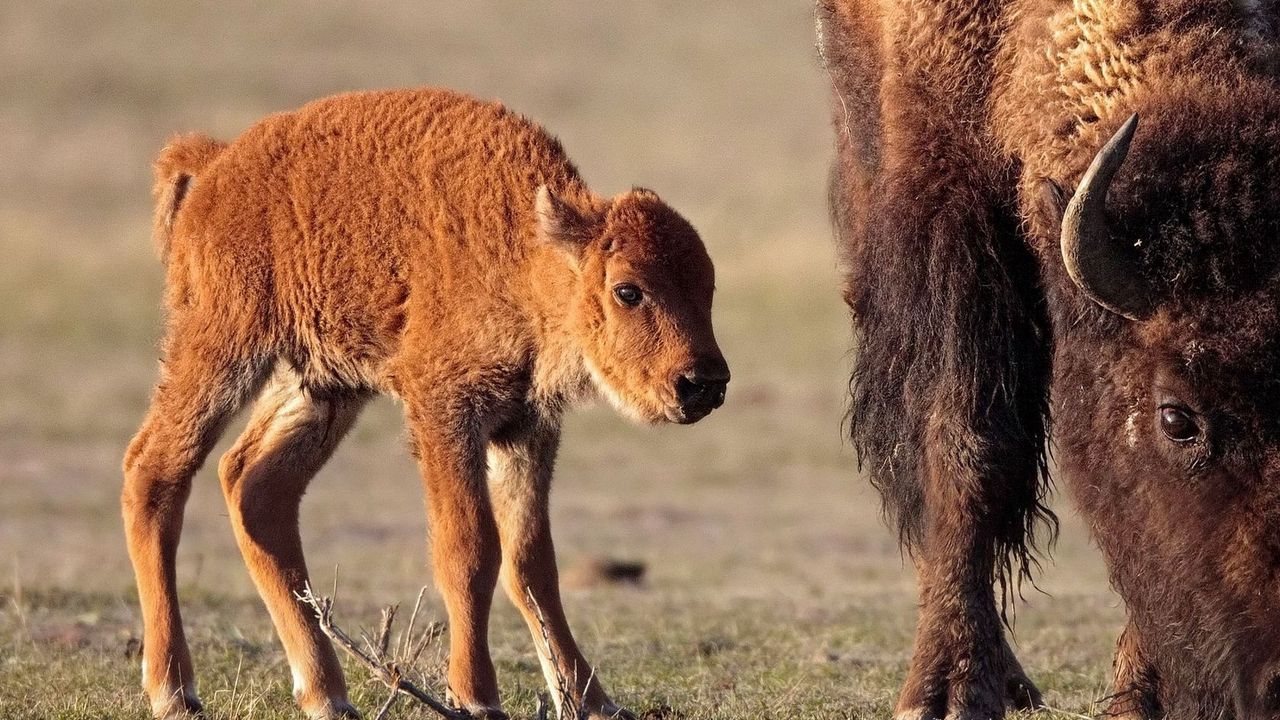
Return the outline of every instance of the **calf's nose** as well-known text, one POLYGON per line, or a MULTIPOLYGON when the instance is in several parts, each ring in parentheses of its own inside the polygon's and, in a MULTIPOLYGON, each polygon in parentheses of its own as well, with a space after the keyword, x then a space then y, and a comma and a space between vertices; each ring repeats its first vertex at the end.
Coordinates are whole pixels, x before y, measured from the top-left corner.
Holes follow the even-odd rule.
POLYGON ((729 367, 723 358, 718 355, 701 359, 695 363, 689 375, 699 383, 727 385, 730 379, 729 367))
POLYGON ((723 403, 726 391, 726 384, 722 382, 703 382, 690 375, 683 375, 677 378, 675 386, 677 399, 681 406, 685 408, 707 408, 714 409, 720 407, 723 403))
POLYGON ((679 375, 675 381, 676 398, 682 407, 697 409, 715 409, 723 405, 727 384, 730 378, 728 366, 722 358, 712 358, 698 361, 690 370, 679 375))

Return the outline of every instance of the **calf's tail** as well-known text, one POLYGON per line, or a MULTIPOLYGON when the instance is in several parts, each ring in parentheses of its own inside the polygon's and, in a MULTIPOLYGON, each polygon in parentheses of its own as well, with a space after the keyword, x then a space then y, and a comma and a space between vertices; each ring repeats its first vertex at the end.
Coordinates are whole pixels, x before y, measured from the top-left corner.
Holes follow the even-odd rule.
POLYGON ((167 262, 172 235, 173 223, 192 182, 225 148, 226 144, 198 132, 174 137, 157 157, 153 165, 154 176, 153 195, 155 202, 153 238, 161 259, 167 262))

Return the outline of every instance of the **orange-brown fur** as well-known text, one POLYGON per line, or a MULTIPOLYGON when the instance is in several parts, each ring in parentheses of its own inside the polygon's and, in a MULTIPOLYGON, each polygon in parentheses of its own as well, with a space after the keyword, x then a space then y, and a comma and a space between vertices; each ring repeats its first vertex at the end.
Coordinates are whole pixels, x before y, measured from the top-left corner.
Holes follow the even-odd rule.
POLYGON ((352 714, 334 651, 293 596, 308 578, 297 529, 298 506, 306 485, 375 392, 402 400, 426 488, 435 570, 450 619, 449 689, 454 702, 478 715, 500 714, 498 688, 486 641, 489 606, 501 567, 512 599, 533 628, 549 683, 559 674, 574 685, 563 690, 595 715, 617 711, 574 642, 561 608, 546 502, 563 410, 599 390, 634 418, 692 423, 719 405, 728 373, 711 328, 713 268, 694 229, 653 193, 638 189, 607 200, 590 192, 554 137, 506 108, 440 89, 341 95, 265 119, 228 146, 198 135, 177 138, 156 160, 156 238, 167 261, 168 329, 161 376, 149 412, 125 457, 124 516, 145 622, 144 684, 157 717, 199 707, 174 586, 174 556, 191 479, 234 412, 257 396, 249 426, 218 466, 238 543, 284 643, 301 707, 316 718, 352 714), (541 643, 530 595, 544 613, 557 668, 541 643), (643 288, 643 303, 628 307, 614 293, 620 282, 643 288))

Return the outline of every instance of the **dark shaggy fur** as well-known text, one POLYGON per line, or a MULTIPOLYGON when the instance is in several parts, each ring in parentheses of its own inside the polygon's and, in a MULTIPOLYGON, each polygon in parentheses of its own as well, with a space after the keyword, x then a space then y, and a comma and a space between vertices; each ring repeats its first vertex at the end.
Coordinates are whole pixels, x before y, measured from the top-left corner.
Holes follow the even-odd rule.
POLYGON ((920 570, 921 610, 913 663, 897 707, 901 717, 992 716, 1039 700, 1001 635, 990 585, 1030 574, 1039 527, 1055 527, 1043 503, 1048 486, 1045 451, 1051 405, 1060 467, 1075 500, 1089 522, 1131 614, 1117 658, 1116 711, 1131 717, 1255 716, 1280 712, 1280 634, 1269 619, 1280 607, 1280 382, 1280 87, 1275 3, 1220 0, 819 0, 819 47, 831 75, 838 158, 832 177, 832 215, 847 270, 845 292, 859 343, 851 384, 850 431, 856 450, 920 570), (1064 204, 1099 148, 1132 112, 1140 116, 1139 131, 1108 196, 1107 219, 1113 241, 1136 249, 1129 275, 1153 298, 1154 314, 1130 321, 1096 303, 1066 275, 1058 242, 1064 204), (1168 407, 1190 418, 1198 434, 1189 442, 1171 442, 1163 422, 1168 407))
MULTIPOLYGON (((1036 526, 1043 523, 1054 529, 1057 521, 1043 504, 1048 478, 1045 454, 1049 341, 1036 263, 1017 233, 1018 216, 1008 164, 991 162, 991 148, 939 137, 935 146, 918 148, 933 161, 894 178, 881 170, 884 131, 880 126, 879 89, 881 65, 870 41, 872 18, 826 3, 819 6, 820 47, 836 88, 835 120, 843 163, 833 171, 831 194, 832 219, 846 257, 846 298, 855 322, 858 352, 850 385, 849 428, 855 448, 909 551, 924 539, 925 511, 922 462, 931 432, 950 436, 955 448, 954 460, 981 477, 998 471, 1006 481, 985 487, 982 503, 996 535, 995 572, 1004 583, 1015 567, 1029 577, 1036 526), (983 198, 971 190, 973 185, 1007 189, 983 198), (947 417, 946 427, 929 428, 930 418, 947 417)), ((964 104, 964 98, 947 98, 943 105, 964 104)), ((987 92, 984 82, 978 85, 974 96, 987 92)))

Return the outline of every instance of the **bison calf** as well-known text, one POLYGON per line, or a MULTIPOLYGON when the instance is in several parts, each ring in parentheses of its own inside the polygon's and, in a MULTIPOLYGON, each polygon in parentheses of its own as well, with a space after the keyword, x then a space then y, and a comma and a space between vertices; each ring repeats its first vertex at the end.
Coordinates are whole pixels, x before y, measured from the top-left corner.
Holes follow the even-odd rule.
POLYGON ((501 568, 509 595, 531 625, 553 697, 570 696, 594 716, 619 713, 578 648, 562 612, 548 516, 548 493, 563 411, 599 391, 628 416, 651 422, 694 423, 722 404, 729 372, 712 332, 713 266, 694 228, 653 193, 640 188, 606 200, 588 189, 556 140, 532 122, 498 105, 439 89, 352 94, 331 98, 262 121, 228 146, 198 135, 179 138, 156 161, 156 235, 167 264, 168 326, 161 377, 145 421, 124 458, 123 516, 145 624, 143 683, 158 718, 199 709, 175 591, 175 554, 191 479, 236 410, 258 397, 248 426, 218 469, 238 543, 285 647, 299 704, 312 717, 354 716, 336 654, 307 610, 293 599, 308 579, 298 531, 298 505, 308 483, 375 392, 402 400, 427 491, 435 571, 450 620, 449 686, 454 703, 480 717, 503 716, 486 636, 492 594, 501 568), (541 645, 536 606, 544 613, 551 653, 541 645), (575 686, 555 688, 559 676, 575 686))

